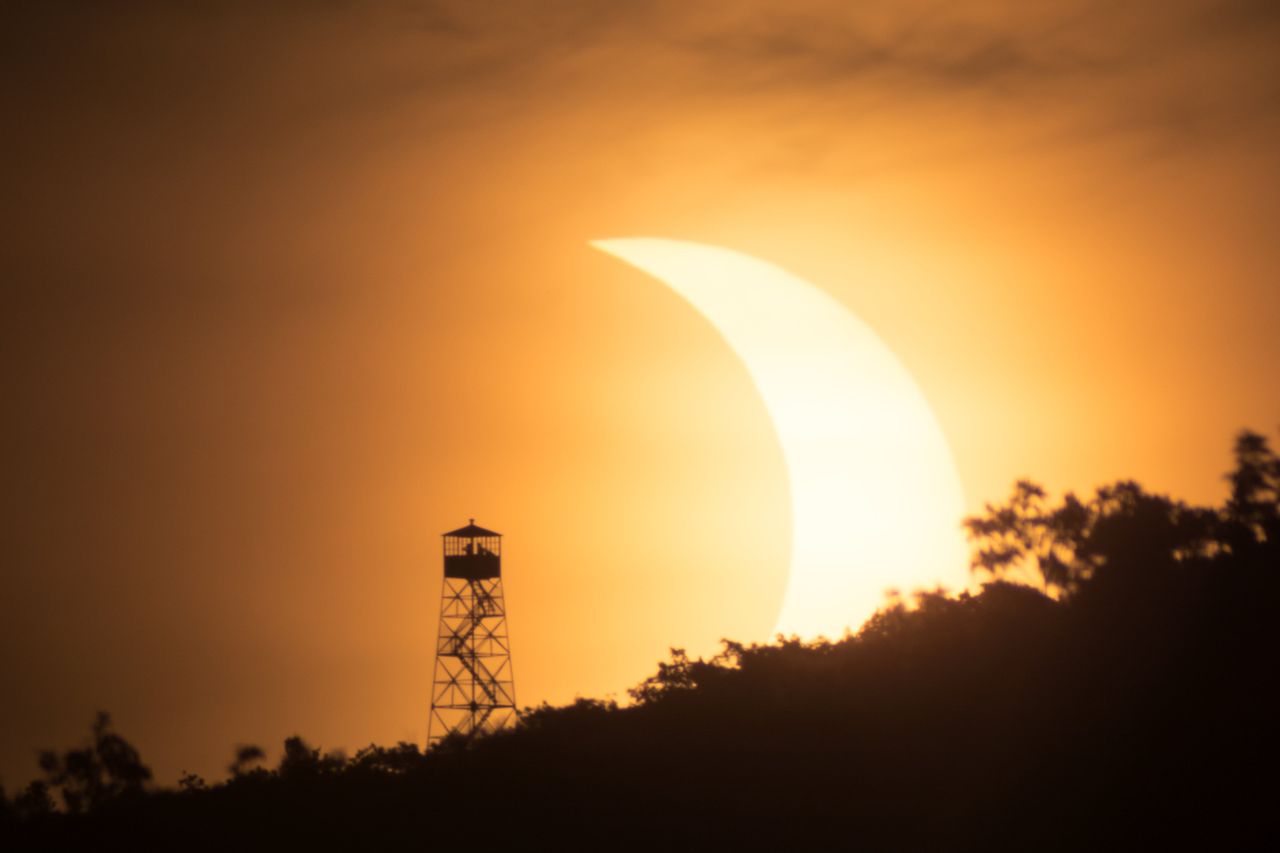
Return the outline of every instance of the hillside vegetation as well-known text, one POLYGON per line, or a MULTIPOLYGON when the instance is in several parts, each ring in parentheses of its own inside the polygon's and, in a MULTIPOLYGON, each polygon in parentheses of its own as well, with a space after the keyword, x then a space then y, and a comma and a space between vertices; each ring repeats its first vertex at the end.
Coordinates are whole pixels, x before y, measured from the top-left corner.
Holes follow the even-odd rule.
POLYGON ((251 747, 237 754, 228 779, 213 785, 189 776, 178 789, 154 789, 140 755, 101 718, 87 747, 41 756, 44 780, 0 800, 0 847, 7 849, 425 849, 465 844, 488 850, 509 843, 535 849, 651 846, 655 849, 1081 850, 1195 844, 1221 849, 1273 848, 1274 768, 1277 740, 1277 594, 1280 577, 1280 463, 1262 436, 1246 432, 1237 438, 1229 499, 1221 507, 1195 507, 1124 482, 1053 501, 1035 484, 1019 482, 1009 501, 965 522, 974 544, 974 569, 986 583, 979 594, 929 593, 890 603, 851 637, 814 643, 790 639, 750 646, 728 641, 712 660, 691 659, 678 649, 635 689, 627 706, 592 700, 528 709, 514 730, 422 754, 416 745, 370 746, 350 758, 323 754, 297 737, 289 740, 278 768, 260 768, 261 752, 251 747))

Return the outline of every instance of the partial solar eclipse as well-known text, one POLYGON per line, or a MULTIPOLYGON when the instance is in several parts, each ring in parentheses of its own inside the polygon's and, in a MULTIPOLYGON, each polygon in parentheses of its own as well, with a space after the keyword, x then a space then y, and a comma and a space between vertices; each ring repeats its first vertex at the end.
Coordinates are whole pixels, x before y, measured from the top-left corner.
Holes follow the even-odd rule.
POLYGON ((762 398, 781 445, 789 483, 792 514, 792 550, 788 583, 775 631, 790 635, 839 637, 847 627, 856 629, 883 601, 887 589, 907 591, 944 585, 953 590, 968 587, 967 553, 961 527, 964 505, 962 485, 945 437, 927 401, 907 369, 867 324, 822 290, 767 262, 721 247, 657 238, 594 240, 591 245, 651 275, 688 301, 712 324, 744 364, 762 398))

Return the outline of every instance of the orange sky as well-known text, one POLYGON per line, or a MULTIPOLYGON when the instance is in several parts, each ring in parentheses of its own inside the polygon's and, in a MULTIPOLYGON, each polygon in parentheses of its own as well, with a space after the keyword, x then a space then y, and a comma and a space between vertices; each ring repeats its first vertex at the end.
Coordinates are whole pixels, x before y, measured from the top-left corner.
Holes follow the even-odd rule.
POLYGON ((518 694, 522 704, 620 692, 644 677, 672 644, 710 652, 719 638, 764 639, 780 607, 790 537, 785 477, 777 442, 745 371, 704 319, 662 286, 587 247, 590 238, 644 234, 717 243, 776 263, 824 288, 876 329, 918 379, 951 442, 973 512, 1027 474, 1061 490, 1127 477, 1192 500, 1220 500, 1233 432, 1280 424, 1278 72, 1280 16, 1269 2, 1023 3, 786 3, 597 2, 509 3, 481 13, 465 2, 223 8, 175 11, 154 3, 110 15, 89 4, 19 10, 3 29, 0 97, 18 129, 6 143, 0 381, 5 391, 0 638, 0 779, 10 788, 35 774, 34 748, 71 745, 105 707, 169 785, 182 768, 220 777, 235 742, 275 745, 295 731, 328 747, 425 738, 441 533, 473 517, 503 532, 518 694))

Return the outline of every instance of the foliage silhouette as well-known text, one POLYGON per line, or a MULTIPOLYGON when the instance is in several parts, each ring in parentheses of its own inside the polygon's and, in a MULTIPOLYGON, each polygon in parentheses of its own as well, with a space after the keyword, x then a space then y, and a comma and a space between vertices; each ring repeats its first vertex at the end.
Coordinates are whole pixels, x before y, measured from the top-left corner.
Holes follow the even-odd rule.
POLYGON ((228 772, 231 777, 237 777, 245 774, 255 764, 265 759, 265 752, 258 745, 241 745, 236 748, 234 760, 228 768, 228 772))
POLYGON ((29 821, 33 821, 45 818, 52 814, 55 808, 53 799, 49 791, 49 786, 44 781, 34 780, 20 793, 14 798, 10 813, 12 817, 29 821))
POLYGON ((41 751, 38 762, 49 786, 60 788, 65 807, 72 814, 99 807, 112 800, 127 796, 138 796, 152 776, 151 772, 141 761, 138 751, 122 737, 111 730, 110 716, 105 712, 99 712, 93 726, 90 745, 59 754, 51 750, 41 751))
POLYGON ((720 654, 702 661, 678 649, 630 693, 630 704, 590 699, 526 710, 515 729, 422 753, 416 744, 369 745, 348 759, 289 737, 277 768, 247 770, 262 751, 242 747, 225 782, 142 793, 138 757, 113 740, 107 754, 132 758, 109 764, 95 746, 88 774, 66 754, 45 768, 62 788, 67 812, 49 815, 48 789, 39 782, 13 799, 0 840, 9 849, 132 848, 379 849, 466 844, 486 850, 503 844, 578 849, 626 841, 630 846, 731 849, 1065 850, 1198 844, 1216 849, 1273 848, 1271 786, 1256 780, 1275 766, 1277 613, 1280 572, 1280 464, 1263 436, 1245 432, 1236 441, 1230 496, 1222 507, 1195 507, 1120 481, 1084 499, 1069 494, 1055 502, 1033 482, 1018 482, 1009 501, 967 521, 981 592, 951 596, 935 591, 888 603, 853 635, 836 641, 787 638, 753 646, 726 641, 720 654))
POLYGON ((208 786, 204 778, 196 774, 183 771, 178 781, 179 790, 188 791, 206 790, 208 786))

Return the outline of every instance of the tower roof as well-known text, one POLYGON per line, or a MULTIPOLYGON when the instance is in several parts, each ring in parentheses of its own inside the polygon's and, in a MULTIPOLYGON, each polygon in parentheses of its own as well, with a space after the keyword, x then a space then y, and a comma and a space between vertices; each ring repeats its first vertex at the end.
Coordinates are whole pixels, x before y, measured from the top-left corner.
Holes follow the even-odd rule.
POLYGON ((501 536, 501 534, 478 526, 474 523, 474 519, 470 519, 468 525, 452 531, 444 533, 443 536, 450 537, 470 538, 473 537, 494 537, 501 536))

